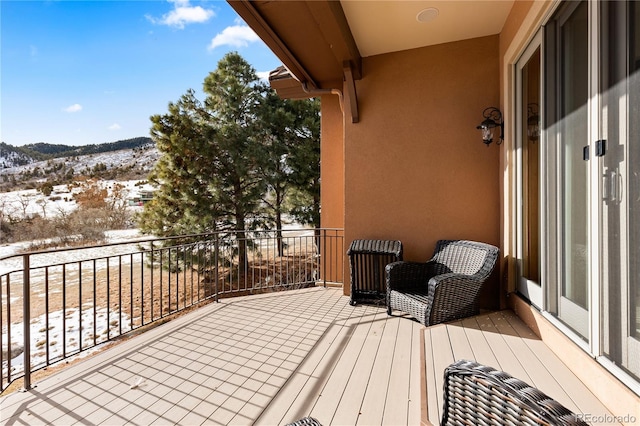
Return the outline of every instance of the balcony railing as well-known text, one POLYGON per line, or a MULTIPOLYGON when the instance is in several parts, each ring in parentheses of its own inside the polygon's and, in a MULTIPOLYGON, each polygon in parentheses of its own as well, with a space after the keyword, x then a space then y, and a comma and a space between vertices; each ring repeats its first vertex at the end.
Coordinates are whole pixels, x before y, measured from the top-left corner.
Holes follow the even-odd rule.
POLYGON ((71 249, 31 252, 0 259, 0 327, 2 331, 2 349, 0 356, 2 371, 0 383, 3 391, 16 379, 23 378, 25 390, 31 387, 31 373, 68 358, 79 355, 142 327, 165 320, 177 313, 220 298, 343 282, 344 241, 342 229, 295 229, 278 231, 225 232, 164 238, 146 239, 71 249))

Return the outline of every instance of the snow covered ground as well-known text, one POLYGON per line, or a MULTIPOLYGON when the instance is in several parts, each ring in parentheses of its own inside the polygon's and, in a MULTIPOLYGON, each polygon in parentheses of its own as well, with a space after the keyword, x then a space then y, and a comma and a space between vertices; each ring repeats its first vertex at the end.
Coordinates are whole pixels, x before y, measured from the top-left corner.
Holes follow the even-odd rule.
MULTIPOLYGON (((79 247, 77 248, 71 248, 61 252, 56 251, 48 253, 44 253, 30 256, 30 265, 32 269, 35 269, 36 277, 41 266, 59 263, 68 263, 107 256, 113 256, 127 252, 138 251, 138 246, 133 241, 141 239, 150 238, 140 234, 138 229, 130 229, 128 230, 114 230, 105 232, 106 240, 105 244, 123 243, 132 242, 131 244, 125 244, 107 247, 101 246, 90 248, 79 247)), ((5 274, 11 271, 21 270, 23 266, 23 260, 20 254, 28 250, 32 242, 29 241, 0 245, 0 275, 5 274)), ((128 261, 124 257, 123 262, 128 261)))
MULTIPOLYGON (((44 313, 30 320, 32 368, 46 363, 47 349, 50 361, 62 357, 64 351, 67 355, 80 351, 80 340, 84 348, 94 345, 94 309, 92 305, 82 309, 82 316, 77 308, 50 312, 47 327, 44 313)), ((72 211, 78 207, 73 197, 75 190, 67 185, 57 185, 49 197, 36 190, 28 190, 0 193, 0 207, 4 216, 21 217, 39 215, 49 218, 72 211)), ((71 262, 108 255, 137 251, 137 245, 133 243, 106 247, 70 249, 63 252, 48 253, 31 256, 32 280, 41 284, 33 286, 33 297, 42 297, 44 290, 41 279, 46 270, 39 266, 65 262, 71 262)), ((6 320, 2 326, 2 350, 3 354, 2 375, 6 377, 10 358, 12 375, 22 373, 24 366, 24 327, 22 323, 13 321, 8 328, 6 320), (11 353, 9 353, 9 335, 11 342, 11 353)), ((124 333, 132 328, 127 314, 107 313, 106 308, 97 308, 95 315, 95 343, 106 341, 108 332, 113 338, 121 326, 124 333)), ((30 240, 14 243, 0 245, 0 276, 23 268, 23 260, 20 254, 28 250, 32 243, 30 240)), ((129 198, 133 198, 143 191, 153 191, 152 187, 148 184, 133 180, 120 182, 108 181, 100 181, 100 184, 109 189, 116 183, 123 185, 129 198)), ((107 243, 118 243, 138 240, 142 238, 137 229, 106 231, 107 243)), ((3 286, 2 310, 6 316, 6 299, 5 278, 2 279, 3 286)), ((129 205, 129 209, 136 212, 142 208, 137 205, 129 205)), ((93 349, 77 354, 84 357, 93 351, 93 349)), ((18 298, 12 297, 10 303, 20 303, 18 298)), ((123 256, 123 263, 127 262, 128 258, 123 256)))
MULTIPOLYGON (((108 312, 104 307, 84 306, 82 310, 72 308, 50 312, 47 320, 45 315, 39 315, 30 320, 32 367, 45 364, 48 351, 51 360, 61 357, 64 351, 68 355, 79 351, 81 341, 83 349, 89 347, 119 333, 121 327, 123 332, 130 330, 132 322, 125 313, 108 312)), ((18 177, 22 174, 31 174, 37 169, 44 171, 64 162, 65 170, 73 168, 76 174, 90 170, 100 163, 110 169, 116 167, 125 168, 129 167, 144 174, 150 172, 158 157, 155 146, 147 149, 125 150, 37 162, 22 166, 0 168, 0 178, 6 180, 13 176, 18 177)), ((35 189, 0 193, 0 215, 5 221, 9 218, 20 219, 37 215, 48 218, 71 212, 78 207, 74 195, 81 189, 76 185, 56 185, 48 196, 35 189)), ((2 305, 3 322, 1 339, 3 356, 2 373, 5 378, 10 358, 12 374, 17 374, 24 369, 24 325, 13 317, 10 325, 6 319, 6 277, 1 286, 3 292, 2 305), (9 335, 11 342, 11 353, 8 353, 9 335)), ((138 245, 133 243, 89 249, 73 249, 60 252, 31 256, 32 277, 35 282, 43 282, 40 276, 46 272, 39 266, 67 262, 74 262, 84 259, 135 251, 138 245)), ((31 241, 0 245, 0 277, 11 271, 20 271, 23 266, 21 254, 31 247, 31 241)), ((120 181, 98 180, 99 184, 111 191, 117 184, 123 185, 125 197, 131 200, 141 196, 143 192, 151 192, 155 188, 140 180, 120 181)), ((117 231, 108 231, 106 235, 108 243, 136 241, 142 237, 136 229, 117 231)), ((44 290, 41 284, 32 287, 32 297, 42 297, 44 290)), ((135 212, 142 207, 131 202, 128 208, 135 212)), ((90 351, 83 352, 78 356, 86 356, 90 351)), ((22 303, 16 299, 9 303, 22 303)), ((127 256, 122 260, 127 263, 127 256)))
MULTIPOLYGON (((0 211, 4 218, 11 217, 20 219, 37 215, 47 218, 55 217, 63 213, 68 213, 79 207, 73 197, 82 189, 76 185, 72 186, 65 184, 53 186, 53 191, 49 196, 45 196, 41 191, 34 189, 0 193, 0 211)), ((111 190, 118 184, 123 186, 126 197, 132 199, 140 196, 141 193, 153 191, 153 186, 146 182, 137 180, 123 181, 99 180, 98 183, 104 188, 111 190)), ((130 206, 134 210, 139 210, 138 206, 130 206)))
MULTIPOLYGON (((30 328, 31 340, 31 368, 42 366, 46 363, 48 349, 49 359, 53 361, 62 359, 64 355, 68 356, 77 353, 80 357, 89 355, 96 350, 105 348, 102 346, 80 352, 80 342, 82 341, 83 348, 94 346, 94 335, 96 344, 107 341, 109 336, 118 336, 121 323, 123 332, 129 331, 131 327, 127 314, 112 311, 107 314, 106 308, 100 308, 95 311, 95 323, 93 306, 83 310, 81 315, 79 309, 70 309, 65 312, 57 311, 49 314, 48 323, 45 315, 41 315, 31 320, 30 328), (49 341, 49 348, 45 347, 49 341)), ((10 354, 12 375, 18 374, 24 371, 24 329, 22 323, 12 323, 11 328, 12 353, 10 354)), ((3 331, 2 338, 2 351, 6 353, 9 334, 3 331)), ((9 364, 6 355, 3 357, 2 374, 6 378, 9 364)))
MULTIPOLYGON (((118 335, 121 326, 123 332, 131 330, 131 322, 126 313, 107 312, 106 308, 98 307, 95 312, 95 335, 94 331, 94 306, 84 306, 80 316, 80 310, 75 308, 50 312, 48 327, 44 313, 30 320, 32 368, 45 363, 47 353, 46 342, 49 341, 49 359, 52 360, 63 355, 63 350, 67 355, 79 352, 81 339, 83 348, 93 346, 94 342, 99 343, 107 340, 108 334, 112 337, 118 335)), ((40 283, 44 280, 38 280, 44 273, 44 269, 37 269, 41 265, 75 261, 137 250, 137 243, 65 251, 33 256, 31 266, 35 268, 32 272, 32 278, 40 283)), ((23 370, 24 362, 23 352, 24 340, 24 326, 22 321, 13 321, 9 328, 5 322, 2 327, 2 344, 3 358, 2 373, 5 378, 10 357, 12 374, 18 374, 23 370), (11 341, 11 353, 8 353, 9 336, 11 341)), ((29 242, 4 245, 0 249, 0 275, 22 269, 22 257, 13 255, 29 246, 29 242)), ((107 231, 108 243, 123 243, 139 240, 141 236, 136 228, 131 230, 107 231)), ((32 297, 43 297, 44 291, 41 284, 32 288, 32 297)), ((3 297, 3 311, 6 312, 6 299, 3 297)), ((85 356, 93 350, 80 353, 79 356, 85 356)), ((22 303, 12 297, 11 303, 22 303)), ((124 256, 122 262, 127 262, 128 257, 124 256)))
MULTIPOLYGON (((150 145, 143 148, 122 150, 81 156, 67 157, 35 162, 25 165, 0 168, 0 181, 9 183, 12 178, 22 182, 22 176, 33 176, 37 170, 40 176, 45 175, 37 181, 36 185, 45 184, 49 179, 53 180, 58 172, 52 171, 63 166, 67 172, 73 171, 75 176, 86 175, 98 165, 104 165, 106 169, 133 170, 140 176, 146 176, 151 172, 159 157, 159 153, 155 146, 150 145)), ((35 189, 24 190, 0 193, 0 218, 6 221, 9 217, 20 220, 26 216, 31 217, 38 215, 48 218, 74 210, 77 206, 73 196, 81 189, 76 185, 56 185, 50 195, 46 196, 41 192, 35 189)), ((132 199, 138 197, 144 192, 150 192, 155 188, 141 180, 115 181, 99 180, 100 184, 109 189, 113 188, 116 183, 124 185, 126 196, 132 199)), ((0 242, 3 240, 0 234, 0 242)))

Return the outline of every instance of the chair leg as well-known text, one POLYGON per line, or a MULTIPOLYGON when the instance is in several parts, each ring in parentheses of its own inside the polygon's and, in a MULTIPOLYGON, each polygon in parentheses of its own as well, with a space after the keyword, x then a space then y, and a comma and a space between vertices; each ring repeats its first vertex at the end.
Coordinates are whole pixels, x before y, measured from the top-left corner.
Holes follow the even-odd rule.
POLYGON ((390 317, 392 314, 392 310, 390 306, 388 306, 387 309, 387 313, 390 317))

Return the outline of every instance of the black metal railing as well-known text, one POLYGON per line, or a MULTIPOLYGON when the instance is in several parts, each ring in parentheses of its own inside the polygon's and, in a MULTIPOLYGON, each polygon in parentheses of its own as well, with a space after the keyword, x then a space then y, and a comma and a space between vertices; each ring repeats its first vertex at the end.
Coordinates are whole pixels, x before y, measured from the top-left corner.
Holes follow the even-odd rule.
POLYGON ((0 258, 0 328, 2 332, 2 348, 0 360, 2 366, 1 391, 18 378, 23 378, 25 390, 31 388, 31 373, 73 356, 77 356, 141 327, 164 320, 177 313, 220 298, 343 282, 344 241, 342 229, 292 229, 278 231, 224 232, 163 238, 152 238, 78 248, 32 252, 0 258))

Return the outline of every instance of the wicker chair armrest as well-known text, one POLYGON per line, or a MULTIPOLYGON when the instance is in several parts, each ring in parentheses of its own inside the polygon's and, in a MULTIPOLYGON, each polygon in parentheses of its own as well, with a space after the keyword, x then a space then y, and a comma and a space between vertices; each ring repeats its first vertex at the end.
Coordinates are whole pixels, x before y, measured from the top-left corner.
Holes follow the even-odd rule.
POLYGON ((446 291, 458 291, 457 288, 464 286, 470 286, 468 285, 479 286, 484 282, 473 275, 469 275, 454 273, 445 273, 429 278, 429 289, 440 287, 441 291, 445 291, 445 287, 447 287, 446 291))
POLYGON ((424 262, 419 262, 397 261, 386 265, 386 281, 387 293, 391 290, 408 290, 423 287, 425 290, 430 277, 428 273, 430 269, 429 265, 424 262))
POLYGON ((479 291, 483 282, 475 277, 468 275, 453 273, 449 273, 436 276, 430 279, 428 285, 428 295, 433 301, 430 312, 429 325, 433 325, 475 315, 479 313, 478 301, 479 291))

